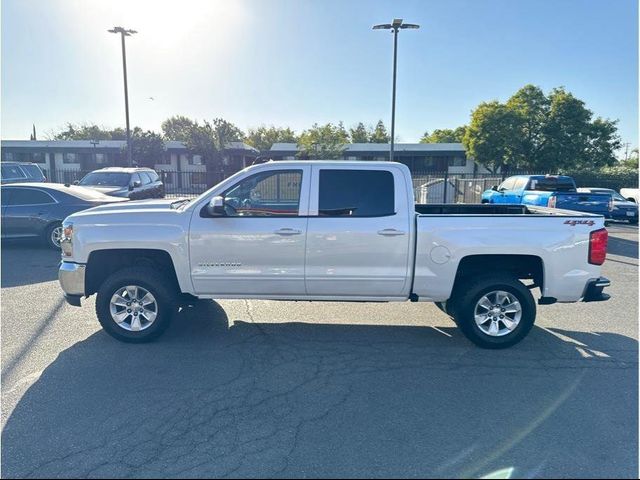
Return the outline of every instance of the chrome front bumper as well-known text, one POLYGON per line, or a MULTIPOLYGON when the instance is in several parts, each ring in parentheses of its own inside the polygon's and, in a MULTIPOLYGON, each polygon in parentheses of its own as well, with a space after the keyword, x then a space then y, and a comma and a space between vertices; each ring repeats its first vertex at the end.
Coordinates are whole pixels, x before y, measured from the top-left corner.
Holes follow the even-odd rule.
POLYGON ((80 298, 85 295, 85 275, 86 265, 62 261, 60 265, 59 272, 59 282, 64 293, 65 298, 69 304, 76 306, 80 306, 80 298))

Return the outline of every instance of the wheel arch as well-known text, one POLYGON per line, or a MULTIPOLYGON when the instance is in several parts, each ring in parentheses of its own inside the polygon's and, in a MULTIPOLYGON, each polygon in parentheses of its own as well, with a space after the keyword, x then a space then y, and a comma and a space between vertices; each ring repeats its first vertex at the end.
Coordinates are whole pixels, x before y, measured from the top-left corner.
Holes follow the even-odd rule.
POLYGON ((534 255, 508 254, 481 254, 477 255, 469 255, 462 258, 458 265, 454 282, 452 296, 460 286, 464 284, 466 280, 475 276, 489 272, 500 272, 513 274, 515 278, 521 279, 529 279, 534 281, 534 285, 543 291, 544 283, 544 263, 541 257, 534 255))
POLYGON ((168 251, 157 249, 102 249, 92 251, 89 255, 87 262, 85 277, 85 295, 88 296, 97 292, 105 279, 116 271, 138 265, 153 268, 164 273, 178 292, 182 292, 178 279, 174 263, 171 256, 168 251))

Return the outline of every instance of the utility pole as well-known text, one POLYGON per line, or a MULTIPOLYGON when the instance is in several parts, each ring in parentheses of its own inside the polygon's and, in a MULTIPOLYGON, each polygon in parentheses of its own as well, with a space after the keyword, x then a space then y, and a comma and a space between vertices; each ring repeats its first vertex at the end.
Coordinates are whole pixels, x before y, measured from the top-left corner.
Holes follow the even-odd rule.
POLYGON ((390 30, 394 37, 393 64, 392 98, 392 111, 391 126, 390 161, 394 161, 395 124, 396 87, 397 67, 397 45, 398 33, 400 29, 417 29, 421 27, 416 24, 411 24, 403 23, 403 19, 394 19, 391 24, 383 24, 375 25, 372 29, 383 29, 390 30))
POLYGON ((125 102, 126 124, 127 152, 127 160, 129 168, 133 165, 132 158, 132 154, 131 137, 129 115, 128 92, 127 72, 126 59, 125 37, 138 33, 134 30, 126 29, 122 27, 115 27, 107 32, 121 34, 122 56, 123 65, 124 85, 125 102))

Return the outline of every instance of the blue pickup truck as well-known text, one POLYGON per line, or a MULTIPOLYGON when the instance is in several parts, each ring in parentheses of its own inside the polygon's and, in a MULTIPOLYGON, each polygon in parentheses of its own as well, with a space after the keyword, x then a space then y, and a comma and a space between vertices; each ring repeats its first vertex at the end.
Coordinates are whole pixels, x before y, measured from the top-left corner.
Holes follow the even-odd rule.
POLYGON ((612 194, 578 192, 573 178, 566 176, 538 175, 518 175, 507 178, 498 186, 493 187, 482 194, 482 203, 500 204, 520 204, 549 207, 598 214, 609 217, 613 208, 612 194))

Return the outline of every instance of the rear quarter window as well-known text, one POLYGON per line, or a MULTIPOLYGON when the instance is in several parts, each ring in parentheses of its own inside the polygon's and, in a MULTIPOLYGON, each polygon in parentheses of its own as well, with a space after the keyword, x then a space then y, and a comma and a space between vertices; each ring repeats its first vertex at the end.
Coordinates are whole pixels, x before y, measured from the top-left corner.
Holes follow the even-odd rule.
POLYGON ((575 185, 572 180, 568 179, 553 177, 543 177, 539 178, 534 178, 530 179, 527 190, 545 191, 554 192, 572 192, 576 191, 575 185))

